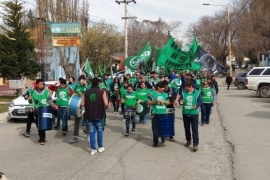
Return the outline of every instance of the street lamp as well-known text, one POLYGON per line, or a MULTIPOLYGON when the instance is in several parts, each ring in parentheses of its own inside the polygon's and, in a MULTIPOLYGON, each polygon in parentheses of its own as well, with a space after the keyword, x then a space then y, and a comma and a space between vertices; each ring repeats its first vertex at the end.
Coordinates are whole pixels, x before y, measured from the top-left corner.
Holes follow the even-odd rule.
POLYGON ((231 37, 230 22, 230 18, 229 7, 226 5, 210 4, 207 3, 206 5, 206 3, 204 4, 202 5, 213 6, 218 6, 225 7, 227 12, 228 29, 228 51, 229 57, 228 61, 229 59, 230 74, 232 77, 232 70, 231 55, 231 37))

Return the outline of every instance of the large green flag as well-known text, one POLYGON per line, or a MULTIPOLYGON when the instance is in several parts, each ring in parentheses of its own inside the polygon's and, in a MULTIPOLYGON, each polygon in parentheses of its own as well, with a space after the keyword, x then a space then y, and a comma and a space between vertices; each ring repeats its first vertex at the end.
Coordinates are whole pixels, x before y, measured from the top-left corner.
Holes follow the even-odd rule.
POLYGON ((89 58, 87 58, 85 66, 85 70, 88 76, 91 76, 89 77, 94 78, 94 74, 90 63, 88 59, 89 58))
POLYGON ((136 56, 130 56, 125 59, 124 64, 126 67, 132 71, 135 71, 138 67, 142 61, 147 62, 151 56, 152 52, 151 45, 150 47, 149 41, 140 51, 136 56))

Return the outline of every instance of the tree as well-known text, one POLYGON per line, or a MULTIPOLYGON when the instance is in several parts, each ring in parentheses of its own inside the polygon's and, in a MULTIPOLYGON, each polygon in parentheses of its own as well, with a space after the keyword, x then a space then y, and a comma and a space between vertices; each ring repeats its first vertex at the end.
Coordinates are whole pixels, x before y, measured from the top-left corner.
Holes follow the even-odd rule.
POLYGON ((21 78, 21 76, 30 77, 36 77, 36 76, 40 69, 40 65, 37 60, 37 56, 34 50, 34 43, 30 38, 30 34, 28 31, 27 27, 23 22, 23 16, 24 14, 22 4, 17 1, 9 0, 11 1, 3 1, 2 6, 4 11, 3 14, 3 21, 4 25, 0 25, 4 33, 0 35, 0 73, 2 77, 12 79, 21 78))
MULTIPOLYGON (((40 0, 41 4, 42 13, 42 17, 44 17, 46 21, 51 22, 82 22, 83 26, 86 27, 88 23, 89 16, 88 14, 89 6, 86 0, 53 0, 55 1, 49 0, 40 0)), ((80 60, 79 55, 79 48, 71 47, 55 47, 59 56, 60 61, 59 65, 63 68, 67 77, 69 77, 74 76, 74 72, 76 72, 76 65, 79 60, 80 60)), ((74 36, 74 34, 64 34, 67 36, 74 36)), ((47 38, 48 40, 48 34, 45 34, 45 39, 47 38)), ((56 35, 54 36, 58 36, 60 35, 56 35)))
POLYGON ((122 39, 121 35, 117 30, 116 26, 112 25, 113 24, 108 24, 103 21, 99 22, 99 23, 95 24, 83 33, 83 39, 82 44, 80 50, 82 54, 82 58, 84 59, 89 58, 90 61, 93 69, 97 72, 98 66, 99 64, 102 69, 111 65, 112 55, 115 53, 120 52, 122 43, 122 39))

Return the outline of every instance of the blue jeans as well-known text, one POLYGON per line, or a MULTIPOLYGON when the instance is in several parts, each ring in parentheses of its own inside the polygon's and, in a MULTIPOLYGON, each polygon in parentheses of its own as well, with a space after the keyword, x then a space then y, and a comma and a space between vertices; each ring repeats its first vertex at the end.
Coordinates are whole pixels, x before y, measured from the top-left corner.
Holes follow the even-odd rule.
POLYGON ((68 129, 68 120, 67 107, 59 107, 57 111, 57 126, 61 127, 60 126, 60 119, 62 119, 62 131, 67 131, 68 129))
POLYGON ((201 122, 202 124, 209 123, 210 116, 212 105, 211 103, 202 103, 201 108, 201 122))
POLYGON ((185 131, 186 140, 189 141, 191 141, 191 134, 190 127, 191 125, 192 133, 193 141, 193 145, 198 145, 199 141, 198 123, 198 115, 183 115, 183 120, 185 131))
POLYGON ((145 113, 144 115, 140 115, 140 122, 144 124, 146 124, 147 116, 145 113))
POLYGON ((95 150, 96 148, 96 140, 95 137, 97 132, 97 136, 98 148, 104 147, 103 146, 103 133, 102 126, 104 119, 102 118, 98 120, 88 119, 86 120, 89 122, 90 128, 90 144, 91 150, 95 150))
MULTIPOLYGON (((131 121, 132 123, 132 130, 136 129, 135 128, 135 115, 129 116, 131 115, 126 115, 124 116, 126 120, 126 133, 129 133, 130 123, 131 121)), ((129 107, 127 107, 124 109, 124 114, 125 112, 125 111, 130 110, 132 109, 129 107)))

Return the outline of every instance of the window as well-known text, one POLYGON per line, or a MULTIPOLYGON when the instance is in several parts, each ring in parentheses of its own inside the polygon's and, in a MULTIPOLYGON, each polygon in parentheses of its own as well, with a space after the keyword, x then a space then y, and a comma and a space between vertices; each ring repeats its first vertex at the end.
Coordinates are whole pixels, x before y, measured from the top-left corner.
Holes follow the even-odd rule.
POLYGON ((262 69, 254 69, 248 74, 251 75, 260 75, 261 73, 264 69, 265 68, 260 68, 262 69))
POLYGON ((247 73, 244 73, 240 76, 242 77, 246 77, 247 75, 247 73))
POLYGON ((263 73, 263 75, 270 75, 270 68, 266 69, 263 73))

